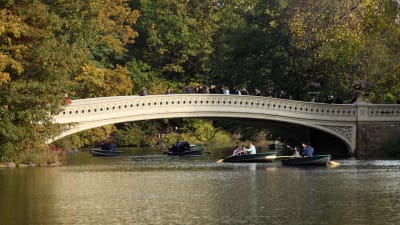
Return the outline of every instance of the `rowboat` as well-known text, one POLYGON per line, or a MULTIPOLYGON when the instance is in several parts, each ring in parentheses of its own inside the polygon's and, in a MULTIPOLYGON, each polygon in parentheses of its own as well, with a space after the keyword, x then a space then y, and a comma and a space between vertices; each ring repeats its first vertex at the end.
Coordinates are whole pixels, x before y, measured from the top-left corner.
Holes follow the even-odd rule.
POLYGON ((91 152, 92 156, 117 156, 122 154, 123 152, 124 151, 114 150, 109 150, 95 149, 91 149, 91 152))
POLYGON ((179 156, 196 155, 202 155, 204 150, 204 148, 200 148, 190 147, 192 148, 188 148, 182 151, 173 151, 170 149, 167 153, 167 155, 172 156, 179 156))
POLYGON ((204 148, 199 148, 195 146, 197 145, 192 144, 187 143, 189 142, 182 142, 177 144, 176 144, 169 148, 168 149, 167 155, 172 156, 178 156, 197 155, 202 155, 204 150, 204 148))
POLYGON ((306 157, 294 157, 282 159, 281 160, 283 166, 326 166, 329 164, 331 157, 331 155, 327 154, 329 155, 317 155, 306 157))
POLYGON ((233 155, 229 156, 222 159, 218 160, 218 162, 272 162, 276 157, 277 152, 267 152, 263 153, 249 154, 233 155))

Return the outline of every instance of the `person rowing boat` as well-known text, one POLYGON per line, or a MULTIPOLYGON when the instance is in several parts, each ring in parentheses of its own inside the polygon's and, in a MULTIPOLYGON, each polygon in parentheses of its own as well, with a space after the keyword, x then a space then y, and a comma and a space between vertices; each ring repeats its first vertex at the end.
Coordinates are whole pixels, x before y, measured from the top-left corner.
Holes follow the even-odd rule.
POLYGON ((249 144, 249 148, 245 148, 244 151, 245 149, 246 154, 256 154, 256 149, 253 143, 250 141, 249 144))
POLYGON ((288 148, 293 151, 292 157, 300 157, 300 153, 296 146, 294 147, 290 147, 292 146, 287 145, 287 149, 288 148))
POLYGON ((314 149, 311 145, 311 143, 306 143, 308 144, 302 143, 303 151, 302 149, 301 155, 304 157, 310 157, 314 155, 314 149))

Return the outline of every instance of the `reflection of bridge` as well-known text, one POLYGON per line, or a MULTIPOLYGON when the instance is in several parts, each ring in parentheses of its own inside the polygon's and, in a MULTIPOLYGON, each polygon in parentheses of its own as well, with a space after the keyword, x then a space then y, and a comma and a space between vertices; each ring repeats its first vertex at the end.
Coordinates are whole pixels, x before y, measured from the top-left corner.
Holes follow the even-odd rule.
POLYGON ((96 98, 75 100, 58 115, 54 115, 54 123, 68 124, 62 134, 55 140, 77 132, 110 124, 132 121, 166 118, 193 117, 232 118, 244 118, 276 121, 308 127, 330 134, 342 141, 350 152, 354 153, 356 149, 364 148, 371 144, 378 143, 390 134, 400 130, 400 105, 378 105, 361 103, 355 104, 330 104, 306 102, 257 96, 248 96, 205 94, 179 94, 173 95, 125 96, 96 98))

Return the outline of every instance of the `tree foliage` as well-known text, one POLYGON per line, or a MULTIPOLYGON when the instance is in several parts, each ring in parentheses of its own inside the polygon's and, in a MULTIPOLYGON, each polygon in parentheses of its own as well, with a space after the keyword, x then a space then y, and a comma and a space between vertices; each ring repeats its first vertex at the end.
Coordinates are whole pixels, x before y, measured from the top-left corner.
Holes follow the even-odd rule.
POLYGON ((217 6, 212 1, 193 1, 171 0, 144 0, 136 4, 140 5, 141 16, 138 23, 138 28, 140 35, 136 45, 132 46, 133 55, 148 64, 162 76, 170 80, 177 81, 181 80, 188 81, 191 79, 197 79, 209 71, 208 61, 213 50, 212 45, 212 38, 218 26, 217 15, 214 13, 217 6))
POLYGON ((49 150, 45 143, 57 133, 58 128, 51 123, 51 114, 57 113, 64 102, 64 93, 74 94, 77 98, 91 96, 121 94, 131 94, 132 84, 128 71, 122 66, 118 66, 118 60, 123 59, 128 44, 132 44, 138 33, 132 27, 139 15, 137 11, 130 8, 125 1, 97 0, 79 2, 73 2, 61 0, 52 1, 28 0, 2 2, 0 13, 0 117, 0 160, 12 160, 18 162, 41 161, 36 157, 49 150), (81 81, 90 80, 90 76, 99 74, 104 75, 100 89, 92 90, 88 93, 81 81), (85 79, 74 79, 87 72, 85 79), (91 65, 90 70, 86 65, 91 65))

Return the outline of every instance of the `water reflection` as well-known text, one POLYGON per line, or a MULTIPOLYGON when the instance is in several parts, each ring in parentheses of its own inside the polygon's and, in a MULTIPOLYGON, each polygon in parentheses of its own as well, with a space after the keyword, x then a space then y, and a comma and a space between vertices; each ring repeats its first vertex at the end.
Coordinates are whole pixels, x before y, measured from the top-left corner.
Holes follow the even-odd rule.
POLYGON ((0 170, 0 224, 40 224, 41 220, 36 216, 39 215, 45 218, 52 218, 52 213, 51 206, 54 200, 53 193, 52 181, 54 177, 54 174, 52 170, 41 168, 22 168, 20 169, 10 169, 0 170))
POLYGON ((215 164, 221 153, 213 153, 199 157, 169 157, 158 151, 141 151, 136 154, 133 150, 120 157, 106 158, 91 157, 87 151, 71 156, 68 166, 53 168, 35 168, 0 170, 0 224, 195 224, 336 224, 350 225, 361 224, 395 224, 400 217, 397 213, 400 209, 400 205, 397 201, 400 191, 397 187, 400 183, 400 161, 374 161, 340 160, 342 166, 336 169, 322 168, 286 168, 277 163, 259 164, 251 163, 215 164))

